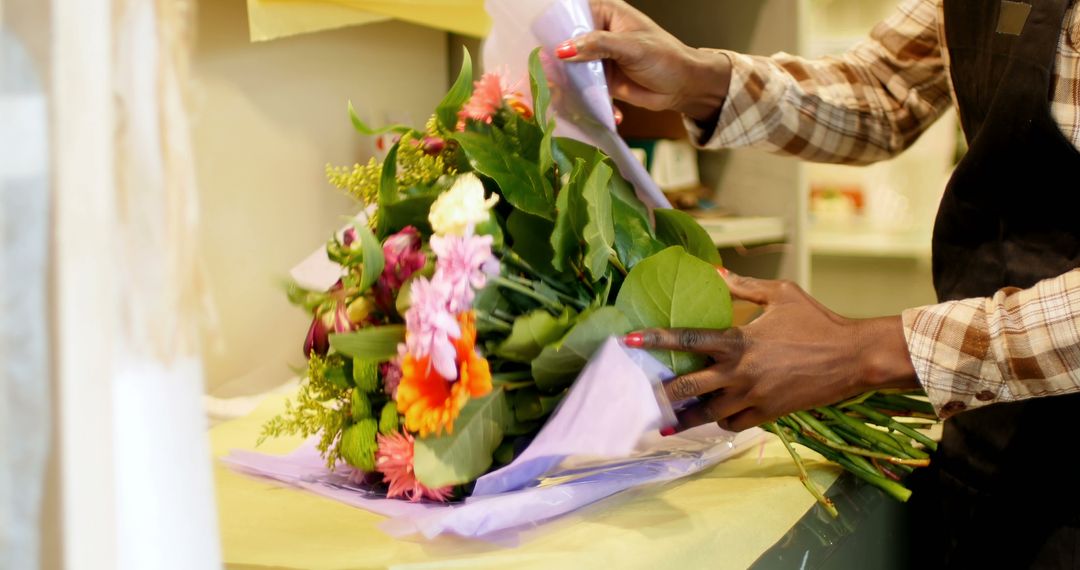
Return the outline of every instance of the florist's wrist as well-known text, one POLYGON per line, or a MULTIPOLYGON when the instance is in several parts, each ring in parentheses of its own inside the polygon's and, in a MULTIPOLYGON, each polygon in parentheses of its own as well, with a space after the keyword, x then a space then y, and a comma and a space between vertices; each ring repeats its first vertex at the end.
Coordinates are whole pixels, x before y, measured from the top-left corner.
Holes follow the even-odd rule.
POLYGON ((911 359, 900 315, 860 320, 855 322, 856 330, 855 344, 863 391, 890 389, 917 389, 921 387, 911 359))
POLYGON ((688 59, 690 81, 684 90, 684 96, 677 106, 677 110, 703 127, 714 126, 724 105, 730 85, 732 64, 729 56, 722 51, 707 49, 690 49, 688 59))

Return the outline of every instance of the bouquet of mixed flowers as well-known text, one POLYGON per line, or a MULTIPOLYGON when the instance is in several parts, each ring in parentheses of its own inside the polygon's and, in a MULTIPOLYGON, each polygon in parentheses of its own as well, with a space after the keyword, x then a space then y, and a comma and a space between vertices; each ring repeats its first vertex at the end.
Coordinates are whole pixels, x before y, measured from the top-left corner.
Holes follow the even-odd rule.
MULTIPOLYGON (((377 131, 366 126, 349 107, 354 127, 363 134, 395 133, 396 142, 382 161, 346 168, 327 167, 330 181, 360 201, 366 213, 327 244, 326 255, 341 268, 339 281, 326 292, 290 287, 290 300, 313 315, 303 350, 308 364, 299 392, 282 415, 265 424, 263 438, 288 434, 319 437, 317 447, 329 468, 345 468, 353 483, 384 492, 387 498, 445 501, 466 495, 477 478, 521 455, 605 339, 645 327, 725 328, 731 326, 731 299, 717 271, 722 261, 710 237, 689 215, 670 209, 647 209, 607 156, 591 145, 555 135, 550 90, 539 51, 532 53, 528 95, 491 72, 474 83, 468 53, 459 77, 423 129, 395 126, 377 131)), ((787 443, 798 441, 902 499, 908 492, 893 480, 927 459, 915 441, 932 448, 934 443, 892 416, 933 413, 924 402, 901 395, 874 395, 838 406, 794 415, 766 427, 787 443)), ((677 375, 703 366, 696 356, 674 352, 653 355, 677 375)), ((806 480, 807 487, 827 506, 819 490, 806 480)))

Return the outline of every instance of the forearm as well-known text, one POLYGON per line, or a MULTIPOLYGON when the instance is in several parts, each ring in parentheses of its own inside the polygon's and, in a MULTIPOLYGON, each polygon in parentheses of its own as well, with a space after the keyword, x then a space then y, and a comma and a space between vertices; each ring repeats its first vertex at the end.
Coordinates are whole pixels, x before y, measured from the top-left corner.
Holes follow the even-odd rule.
POLYGON ((1045 280, 1028 289, 1005 288, 991 297, 961 300, 909 310, 903 314, 904 332, 918 378, 942 417, 990 404, 1015 401, 1035 397, 1080 392, 1080 270, 1074 270, 1055 278, 1045 280))
POLYGON ((875 28, 869 39, 839 57, 807 59, 780 53, 771 57, 750 56, 726 52, 730 62, 730 84, 723 106, 714 112, 714 121, 687 121, 694 142, 708 148, 751 147, 814 161, 863 164, 889 158, 904 150, 951 105, 947 74, 938 47, 936 9, 931 1, 909 0, 890 18, 875 28))

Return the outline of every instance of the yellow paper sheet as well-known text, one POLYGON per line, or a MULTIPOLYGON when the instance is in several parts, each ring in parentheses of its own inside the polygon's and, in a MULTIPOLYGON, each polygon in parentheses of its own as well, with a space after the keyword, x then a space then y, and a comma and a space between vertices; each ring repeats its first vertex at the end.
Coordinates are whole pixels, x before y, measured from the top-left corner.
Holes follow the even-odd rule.
POLYGON ((261 41, 314 31, 375 22, 390 19, 396 19, 429 27, 477 37, 486 35, 490 26, 490 21, 483 7, 483 0, 248 0, 249 24, 252 41, 261 41))
POLYGON ((249 33, 251 41, 265 41, 305 33, 390 20, 390 16, 368 12, 328 2, 311 2, 307 3, 254 0, 247 0, 249 23, 249 33))
MULTIPOLYGON (((218 464, 215 469, 224 558, 229 569, 304 569, 317 570, 373 568, 420 569, 474 568, 483 569, 615 568, 619 569, 696 568, 745 568, 783 536, 815 502, 798 481, 793 465, 780 443, 771 439, 760 450, 756 448, 704 472, 672 484, 634 491, 603 501, 525 533, 522 546, 507 549, 477 541, 443 537, 433 541, 393 539, 377 528, 383 517, 318 496, 235 473, 218 464)), ((283 397, 271 396, 256 412, 242 419, 224 423, 211 430, 213 452, 218 458, 233 449, 252 449, 261 424, 281 409, 283 397)), ((840 472, 808 451, 803 453, 809 464, 811 477, 820 485, 830 486, 840 472)), ((267 442, 258 450, 268 453, 286 453, 301 443, 295 438, 267 442)))

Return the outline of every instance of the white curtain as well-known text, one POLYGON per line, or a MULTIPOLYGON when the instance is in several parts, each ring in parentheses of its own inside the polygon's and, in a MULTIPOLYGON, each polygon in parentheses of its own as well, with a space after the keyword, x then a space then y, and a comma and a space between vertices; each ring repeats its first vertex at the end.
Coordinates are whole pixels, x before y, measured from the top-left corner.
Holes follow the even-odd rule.
POLYGON ((49 313, 46 306, 48 245, 49 241, 49 201, 46 102, 38 77, 22 44, 0 24, 0 569, 33 569, 39 566, 41 504, 50 430, 49 370, 47 349, 49 313))

